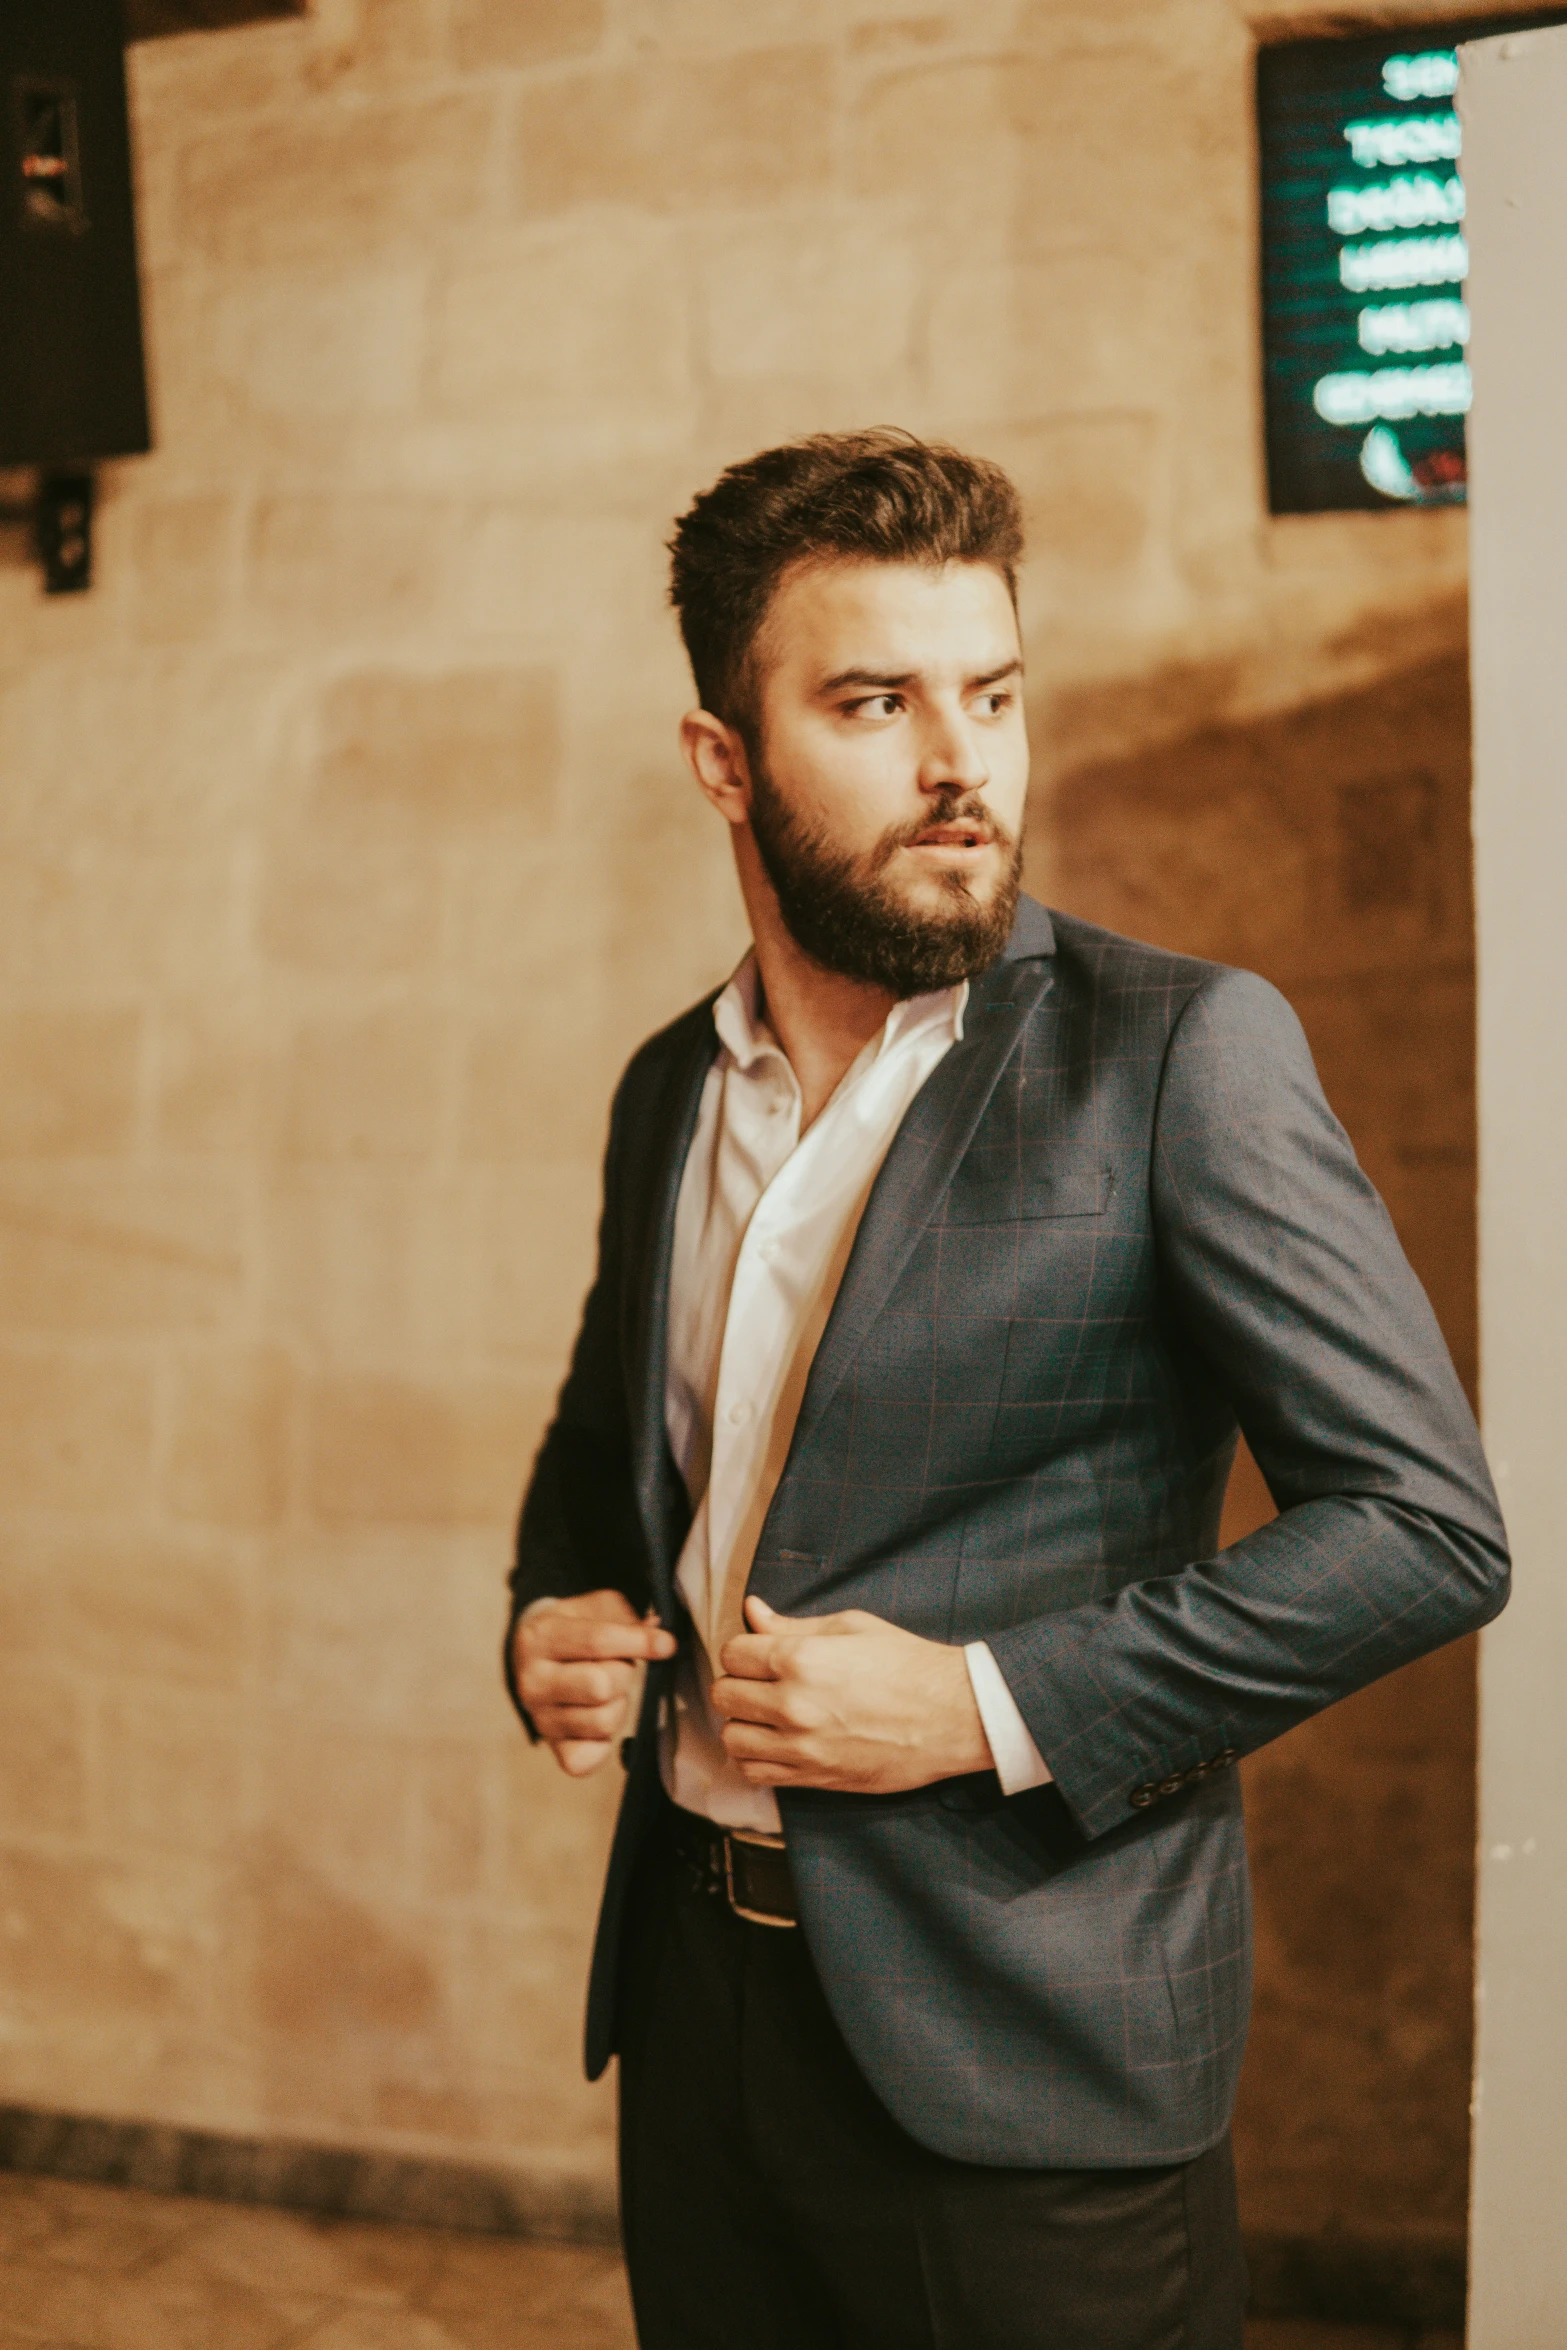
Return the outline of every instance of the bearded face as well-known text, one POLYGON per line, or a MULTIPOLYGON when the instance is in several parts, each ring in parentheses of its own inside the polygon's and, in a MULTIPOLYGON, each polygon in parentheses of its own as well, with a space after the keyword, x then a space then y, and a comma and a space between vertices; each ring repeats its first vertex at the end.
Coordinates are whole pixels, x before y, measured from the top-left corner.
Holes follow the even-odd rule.
POLYGON ((753 760, 751 829, 786 925, 797 945, 819 965, 842 976, 876 985, 901 999, 956 985, 988 968, 1004 950, 1014 919, 1021 879, 1022 840, 1005 830, 979 793, 955 784, 934 792, 920 815, 889 826, 869 847, 857 850, 835 843, 823 825, 806 822, 778 788, 761 759, 753 760), (982 869, 911 870, 907 852, 943 848, 993 852, 982 869))

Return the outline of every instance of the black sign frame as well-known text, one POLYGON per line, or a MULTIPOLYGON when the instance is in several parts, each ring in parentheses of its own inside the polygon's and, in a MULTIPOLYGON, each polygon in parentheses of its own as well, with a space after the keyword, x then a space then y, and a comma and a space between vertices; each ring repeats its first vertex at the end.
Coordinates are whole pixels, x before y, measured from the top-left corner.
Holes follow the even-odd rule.
POLYGON ((1388 509, 1461 503, 1465 495, 1464 417, 1468 385, 1462 190, 1453 99, 1433 61, 1465 41, 1567 21, 1567 8, 1525 15, 1499 14, 1388 25, 1372 33, 1285 40, 1259 49, 1256 80, 1261 209, 1261 330, 1268 499, 1272 514, 1388 509))

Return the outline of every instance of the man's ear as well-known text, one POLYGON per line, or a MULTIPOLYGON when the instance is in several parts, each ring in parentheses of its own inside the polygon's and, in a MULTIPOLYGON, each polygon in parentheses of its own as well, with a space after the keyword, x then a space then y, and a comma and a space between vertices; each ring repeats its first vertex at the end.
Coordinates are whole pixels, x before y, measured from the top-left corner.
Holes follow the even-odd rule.
POLYGON ((752 783, 744 743, 737 731, 705 710, 699 708, 683 717, 680 729, 681 748, 703 794, 734 828, 748 824, 752 783))

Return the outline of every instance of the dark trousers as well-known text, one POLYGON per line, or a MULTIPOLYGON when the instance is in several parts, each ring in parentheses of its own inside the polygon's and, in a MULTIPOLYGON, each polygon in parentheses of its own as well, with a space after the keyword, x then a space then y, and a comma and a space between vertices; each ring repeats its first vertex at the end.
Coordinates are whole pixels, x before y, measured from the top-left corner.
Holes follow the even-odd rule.
POLYGON ((886 2113, 853 2063, 827 2007, 801 1932, 746 1923, 694 1880, 663 1839, 638 1880, 626 1953, 620 2034, 621 2184, 625 2242, 641 2350, 1241 2350, 1245 2285, 1229 2141, 1181 2165, 1126 2170, 1030 2171, 965 2164, 923 2150, 886 2113))

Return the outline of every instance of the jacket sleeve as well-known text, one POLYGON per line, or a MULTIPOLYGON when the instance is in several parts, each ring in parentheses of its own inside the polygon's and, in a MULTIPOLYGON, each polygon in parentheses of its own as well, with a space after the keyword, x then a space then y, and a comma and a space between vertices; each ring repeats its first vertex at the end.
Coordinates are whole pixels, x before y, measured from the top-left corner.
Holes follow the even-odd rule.
POLYGON ((538 1599, 613 1587, 623 1591, 641 1611, 650 1601, 644 1538, 637 1507, 620 1345, 623 1257, 618 1173, 623 1155, 624 1085, 613 1108, 605 1164, 596 1271, 554 1417, 542 1441, 522 1503, 510 1587, 511 1603, 502 1652, 507 1689, 531 1736, 535 1734, 515 1686, 512 1633, 521 1614, 538 1599))
POLYGON ((1150 1183, 1165 1302, 1225 1390, 1281 1515, 1226 1551, 1059 1615, 1031 1620, 991 1638, 992 1651, 1079 1827, 1096 1836, 1390 1671, 1490 1619, 1505 1605, 1509 1572, 1505 1533, 1473 1420, 1427 1299, 1403 1255, 1386 1211, 1323 1096, 1299 1022, 1278 992, 1253 974, 1219 970, 1187 1001, 1171 1030, 1156 1112, 1150 1183))

